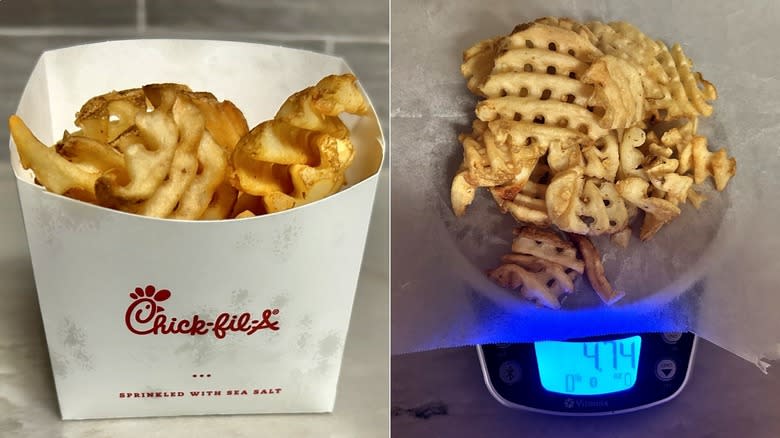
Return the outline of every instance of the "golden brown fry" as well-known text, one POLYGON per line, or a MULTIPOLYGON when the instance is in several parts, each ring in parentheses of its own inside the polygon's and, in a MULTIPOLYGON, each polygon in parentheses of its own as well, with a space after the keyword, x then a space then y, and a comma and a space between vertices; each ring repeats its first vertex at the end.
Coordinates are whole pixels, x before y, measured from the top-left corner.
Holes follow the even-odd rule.
POLYGON ((311 145, 311 137, 317 134, 313 131, 297 128, 287 123, 275 120, 269 120, 258 125, 239 141, 234 151, 234 162, 257 161, 286 165, 295 164, 315 164, 319 158, 317 152, 311 145))
POLYGON ((240 219, 253 217, 257 216, 254 213, 248 210, 245 210, 241 212, 234 216, 235 219, 240 219))
POLYGON ((99 173, 90 171, 83 167, 70 162, 56 153, 55 148, 49 148, 37 139, 22 120, 17 115, 11 115, 9 119, 9 129, 17 148, 22 166, 26 169, 32 169, 36 176, 37 180, 49 190, 58 194, 63 194, 72 190, 76 190, 94 197, 94 185, 99 173))
POLYGON ((708 198, 704 195, 699 193, 691 188, 688 192, 687 200, 690 201, 693 206, 698 210, 705 201, 708 198))
POLYGON ((723 191, 731 177, 735 175, 736 171, 736 159, 728 157, 725 149, 721 149, 714 153, 709 151, 707 147, 707 138, 696 135, 693 139, 692 154, 694 181, 697 184, 704 182, 708 176, 712 176, 718 191, 723 191))
POLYGON ((135 144, 143 144, 145 141, 141 135, 137 126, 133 125, 122 133, 118 135, 115 139, 107 144, 121 153, 124 154, 129 146, 135 144))
POLYGON ((569 242, 560 237, 558 234, 548 229, 543 229, 531 226, 526 226, 521 228, 515 229, 515 236, 512 246, 512 252, 530 255, 568 267, 579 273, 583 272, 584 266, 582 262, 577 259, 575 247, 569 242))
POLYGON ((487 148, 482 139, 478 139, 471 135, 463 134, 459 138, 463 146, 464 159, 463 164, 467 171, 463 178, 470 184, 476 187, 490 187, 512 182, 515 176, 507 171, 494 169, 491 166, 487 152, 487 148))
POLYGON ((339 138, 348 138, 349 131, 337 116, 344 112, 359 115, 365 115, 368 111, 368 107, 358 87, 356 78, 350 74, 343 75, 331 75, 324 78, 317 84, 294 94, 288 98, 277 113, 274 119, 288 123, 299 128, 326 133, 331 136, 339 138))
POLYGON ((643 119, 645 112, 644 90, 641 78, 641 74, 632 64, 614 56, 607 55, 594 62, 582 76, 583 82, 594 86, 594 92, 588 102, 590 106, 601 108, 605 114, 598 122, 601 127, 609 129, 618 129, 629 128, 643 119))
MULTIPOLYGON (((638 235, 644 242, 680 213, 680 206, 689 200, 698 208, 705 198, 692 188, 712 176, 717 190, 723 190, 736 170, 736 162, 723 151, 709 152, 704 138, 696 135, 698 117, 712 114, 711 101, 717 97, 716 89, 694 69, 678 44, 669 49, 663 42, 653 40, 626 22, 582 24, 567 18, 546 17, 517 26, 510 35, 483 40, 464 52, 461 71, 471 92, 485 99, 477 103, 472 131, 458 136, 463 148, 463 161, 451 184, 451 203, 456 216, 463 215, 479 187, 487 187, 502 212, 510 214, 521 223, 542 226, 554 225, 560 230, 581 235, 610 234, 615 243, 627 247, 632 231, 629 224, 641 209, 646 213, 638 235)), ((538 279, 520 259, 503 265, 488 274, 501 285, 525 290, 538 279)), ((619 296, 609 288, 601 266, 590 260, 591 280, 606 302, 614 302, 619 296)), ((555 296, 546 289, 531 287, 536 292, 523 294, 556 308, 555 296)), ((528 239, 515 239, 512 249, 532 254, 533 243, 528 239)), ((589 240, 582 249, 591 259, 599 257, 589 240)))
POLYGON ((204 132, 197 150, 198 170, 193 179, 182 195, 176 207, 170 217, 176 219, 197 219, 201 217, 209 206, 218 187, 225 180, 227 169, 227 155, 220 145, 216 143, 208 132, 204 132))
POLYGON ((585 162, 584 175, 589 177, 598 178, 610 182, 614 182, 616 178, 620 163, 619 147, 615 133, 612 131, 607 135, 598 140, 594 145, 583 148, 582 153, 585 162))
POLYGON ((667 222, 674 218, 680 214, 680 209, 674 204, 666 200, 655 197, 648 197, 649 182, 637 177, 631 177, 620 181, 616 185, 617 190, 623 199, 648 213, 652 214, 661 221, 667 222))
POLYGON ((189 96, 202 113, 205 120, 206 129, 214 140, 228 153, 231 153, 240 139, 246 135, 249 131, 247 122, 242 112, 231 102, 227 100, 220 102, 210 93, 194 93, 188 93, 189 96))
POLYGON ((645 213, 643 221, 640 228, 639 236, 641 241, 647 241, 651 239, 667 222, 659 218, 651 213, 645 213))
POLYGON ((223 181, 218 187, 212 197, 211 201, 206 209, 199 219, 202 220, 218 220, 227 219, 229 216, 237 197, 237 190, 227 181, 223 181))
POLYGON ((574 288, 573 279, 568 275, 572 272, 577 272, 572 269, 540 258, 523 254, 517 254, 513 253, 502 256, 502 262, 507 263, 512 263, 521 266, 530 272, 537 273, 543 272, 553 278, 560 287, 562 292, 569 293, 573 292, 574 288))
POLYGON ((499 43, 502 39, 498 37, 479 42, 467 50, 463 53, 463 63, 461 66, 461 73, 467 80, 467 86, 470 91, 475 94, 482 95, 481 88, 493 69, 495 57, 499 49, 499 43))
POLYGON ((355 76, 351 74, 345 74, 341 75, 330 75, 322 79, 314 86, 309 88, 311 95, 311 102, 316 111, 327 116, 337 116, 342 113, 346 113, 358 115, 364 115, 368 114, 369 108, 357 84, 357 80, 355 76))
POLYGON ((95 183, 95 190, 97 197, 101 204, 109 207, 116 208, 147 199, 153 195, 168 174, 178 143, 178 131, 177 126, 172 117, 160 110, 156 110, 149 113, 141 113, 136 118, 136 124, 149 149, 142 144, 132 144, 127 147, 124 154, 127 173, 129 180, 127 184, 123 184, 118 173, 110 171, 100 176, 95 183))
POLYGON ((634 176, 638 177, 645 178, 644 172, 640 167, 644 160, 644 156, 637 148, 644 144, 646 136, 644 131, 641 128, 633 127, 622 132, 618 131, 619 145, 619 158, 620 164, 618 172, 618 179, 623 179, 634 176))
POLYGON ((142 89, 128 89, 130 90, 114 91, 94 97, 85 103, 77 114, 75 124, 81 128, 82 135, 101 142, 110 142, 127 129, 133 122, 136 114, 147 111, 146 98, 142 89), (112 117, 118 118, 116 121, 110 121, 112 117))
MULTIPOLYGON (((507 186, 490 188, 490 191, 499 207, 502 211, 510 213, 515 219, 521 222, 543 227, 550 225, 550 220, 548 215, 543 192, 537 195, 528 194, 520 191, 512 196, 512 192, 516 190, 506 190, 507 186), (507 199, 510 195, 511 198, 507 199)), ((527 185, 532 183, 525 183, 527 185)))
POLYGON ((172 114, 179 131, 179 143, 176 148, 168 174, 152 196, 133 209, 138 213, 147 216, 164 218, 169 216, 180 201, 182 196, 195 178, 198 167, 198 147, 204 134, 205 122, 199 110, 187 97, 179 95, 172 108, 172 114))
POLYGON ((580 169, 575 167, 557 174, 553 179, 546 190, 545 197, 549 215, 551 222, 561 229, 565 231, 581 234, 586 234, 588 230, 587 224, 580 219, 577 214, 580 201, 579 199, 584 187, 584 178, 580 169))
POLYGON ((339 190, 346 183, 344 173, 354 158, 354 148, 341 121, 333 118, 344 112, 360 115, 367 113, 368 107, 353 75, 328 76, 315 85, 291 96, 282 106, 275 119, 261 123, 240 140, 231 156, 232 169, 230 180, 235 187, 247 193, 257 196, 272 197, 267 203, 269 212, 281 210, 321 199, 339 190))
POLYGON ((109 120, 107 128, 107 140, 109 143, 114 141, 123 133, 134 126, 135 122, 135 116, 140 113, 145 112, 146 108, 145 104, 141 106, 126 100, 116 100, 108 103, 109 120), (116 118, 116 120, 111 119, 116 118))
POLYGON ((455 215, 458 216, 462 216, 465 212, 466 208, 473 202, 476 192, 476 187, 469 184, 465 177, 466 171, 465 169, 461 169, 456 175, 451 186, 451 201, 455 215))
POLYGON ((111 169, 124 169, 124 161, 121 154, 109 146, 105 144, 87 137, 78 135, 69 135, 55 145, 57 153, 72 163, 80 165, 90 171, 98 174, 111 169))
POLYGON ((610 284, 606 277, 599 253, 588 237, 575 234, 568 234, 577 246, 585 264, 585 273, 591 285, 605 304, 609 305, 613 304, 624 296, 624 292, 615 291, 610 284))
POLYGON ((549 308, 556 309, 560 309, 560 303, 557 296, 552 293, 546 285, 544 281, 540 281, 536 276, 517 265, 513 264, 503 264, 495 269, 487 272, 488 276, 501 287, 512 289, 520 287, 522 296, 528 300, 535 301, 549 308))
POLYGON ((230 181, 232 185, 242 191, 256 196, 260 196, 275 192, 286 192, 291 190, 292 184, 289 172, 289 166, 247 159, 242 159, 241 155, 234 154, 232 158, 232 164, 234 169, 230 181))
POLYGON ((344 177, 336 170, 329 168, 317 168, 304 165, 291 165, 289 171, 292 181, 293 189, 291 196, 297 199, 297 205, 316 201, 336 192, 341 189, 345 182, 344 177))
POLYGON ((282 192, 273 192, 263 197, 264 208, 270 213, 278 212, 290 209, 296 206, 296 199, 282 192))
MULTIPOLYGON (((537 100, 532 98, 513 96, 505 96, 486 99, 478 103, 476 109, 476 115, 480 120, 488 122, 501 119, 505 120, 524 121, 529 124, 537 117, 544 117, 544 125, 531 125, 526 128, 537 132, 529 132, 528 136, 539 135, 554 136, 555 138, 568 135, 575 135, 578 139, 582 138, 579 134, 585 134, 593 141, 605 135, 608 131, 600 126, 598 117, 592 112, 583 107, 551 99, 537 100), (562 132, 563 128, 573 130, 572 134, 562 132), (543 133, 548 125, 553 128, 543 133), (561 126, 566 120, 566 128, 561 126)), ((543 139, 541 143, 547 143, 543 139)))
POLYGON ((149 84, 142 87, 145 96, 155 109, 159 109, 163 112, 169 112, 174 104, 177 95, 191 92, 192 90, 187 85, 172 83, 163 83, 159 84, 149 84))
POLYGON ((258 216, 268 212, 265 207, 263 197, 248 194, 243 192, 238 194, 230 216, 235 217, 245 211, 249 211, 258 216))
POLYGON ((72 135, 66 132, 55 148, 48 148, 36 139, 19 118, 13 116, 8 123, 19 145, 22 166, 36 171, 36 180, 52 191, 107 207, 160 218, 217 220, 230 217, 238 194, 233 185, 247 191, 241 200, 254 199, 255 207, 238 209, 232 215, 264 214, 269 211, 279 211, 321 199, 341 189, 346 182, 345 172, 355 156, 347 127, 337 116, 343 112, 364 116, 370 109, 353 74, 327 76, 317 84, 291 96, 279 111, 277 119, 261 125, 250 135, 246 120, 240 110, 230 101, 220 101, 210 92, 194 92, 185 85, 172 83, 150 84, 141 88, 112 92, 90 99, 78 112, 76 123, 81 129, 72 135))

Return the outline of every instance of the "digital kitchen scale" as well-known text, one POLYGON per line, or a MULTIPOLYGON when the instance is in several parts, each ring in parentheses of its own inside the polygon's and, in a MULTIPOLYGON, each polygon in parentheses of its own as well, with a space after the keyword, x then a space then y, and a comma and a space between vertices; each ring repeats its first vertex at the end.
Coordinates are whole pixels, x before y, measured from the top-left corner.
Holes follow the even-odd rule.
POLYGON ((538 412, 561 415, 606 415, 633 411, 650 407, 669 401, 677 395, 687 383, 695 352, 697 339, 693 333, 649 334, 605 336, 558 342, 549 341, 530 343, 478 345, 477 349, 485 382, 491 394, 505 406, 538 412))

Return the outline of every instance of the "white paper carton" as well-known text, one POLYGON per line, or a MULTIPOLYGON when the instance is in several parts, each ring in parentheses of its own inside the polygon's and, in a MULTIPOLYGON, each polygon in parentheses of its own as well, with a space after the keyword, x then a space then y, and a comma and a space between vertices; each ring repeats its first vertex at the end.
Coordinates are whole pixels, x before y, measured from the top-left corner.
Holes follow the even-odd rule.
MULTIPOLYGON (((10 146, 62 417, 66 419, 203 414, 325 412, 333 409, 343 350, 384 147, 375 113, 371 117, 345 120, 352 129, 357 155, 348 175, 348 187, 327 199, 282 213, 241 220, 210 222, 162 220, 127 214, 86 204, 48 192, 33 183, 32 175, 21 168, 13 141, 10 146)), ((43 53, 31 76, 16 112, 44 142, 53 143, 65 129, 71 129, 74 112, 91 96, 150 83, 179 82, 234 102, 244 113, 251 127, 271 117, 289 94, 314 84, 326 74, 349 72, 348 66, 338 58, 302 51, 246 43, 180 40, 134 40, 80 46, 43 53)))

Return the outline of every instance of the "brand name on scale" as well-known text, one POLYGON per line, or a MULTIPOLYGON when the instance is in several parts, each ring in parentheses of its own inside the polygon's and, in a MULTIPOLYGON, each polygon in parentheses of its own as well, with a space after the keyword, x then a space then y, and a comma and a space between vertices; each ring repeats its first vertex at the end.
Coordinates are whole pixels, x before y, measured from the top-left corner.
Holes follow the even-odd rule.
POLYGON ((219 314, 212 320, 202 318, 198 315, 194 315, 188 318, 169 317, 161 303, 169 299, 172 295, 170 291, 166 289, 157 290, 155 286, 149 285, 144 288, 138 287, 129 295, 132 301, 125 313, 125 323, 129 331, 137 335, 161 335, 178 334, 194 336, 212 334, 219 339, 223 339, 229 332, 243 333, 251 335, 261 330, 268 330, 275 331, 279 330, 279 321, 275 318, 279 313, 279 309, 263 309, 259 318, 255 317, 249 312, 234 314, 223 312, 219 314))
POLYGON ((563 403, 566 409, 583 408, 605 408, 609 406, 609 402, 606 400, 590 400, 580 399, 566 398, 563 403))

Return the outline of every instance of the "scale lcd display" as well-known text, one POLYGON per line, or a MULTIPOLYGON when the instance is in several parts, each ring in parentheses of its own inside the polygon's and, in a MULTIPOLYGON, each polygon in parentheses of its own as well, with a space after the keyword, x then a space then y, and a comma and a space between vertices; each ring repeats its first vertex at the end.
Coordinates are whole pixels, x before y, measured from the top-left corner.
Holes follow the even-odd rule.
POLYGON ((636 381, 641 343, 641 336, 633 336, 624 339, 590 342, 562 342, 552 341, 536 342, 534 346, 542 387, 548 391, 571 395, 602 395, 627 390, 633 387, 636 381))

